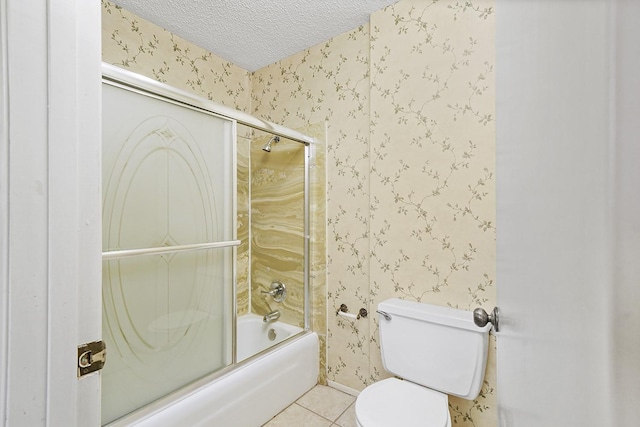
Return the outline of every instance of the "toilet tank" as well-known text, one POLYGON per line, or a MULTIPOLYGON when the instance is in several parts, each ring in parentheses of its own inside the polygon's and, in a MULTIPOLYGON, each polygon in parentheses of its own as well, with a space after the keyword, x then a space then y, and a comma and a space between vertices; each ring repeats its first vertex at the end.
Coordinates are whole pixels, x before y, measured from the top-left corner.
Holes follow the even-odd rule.
POLYGON ((379 315, 379 328, 382 359, 385 370, 399 377, 438 391, 471 400, 477 397, 482 387, 487 359, 489 330, 492 326, 479 327, 474 324, 472 312, 396 299, 389 299, 380 303, 377 309, 391 316, 387 321, 383 315, 379 315))

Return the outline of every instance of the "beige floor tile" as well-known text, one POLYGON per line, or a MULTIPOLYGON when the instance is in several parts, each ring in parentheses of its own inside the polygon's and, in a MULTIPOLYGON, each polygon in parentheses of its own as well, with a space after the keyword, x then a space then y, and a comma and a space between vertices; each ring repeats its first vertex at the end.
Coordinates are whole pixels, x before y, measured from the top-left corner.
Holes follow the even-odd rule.
POLYGON ((341 427, 357 427, 355 416, 355 402, 348 407, 348 409, 336 420, 335 425, 341 427))
POLYGON ((354 402, 355 397, 327 386, 317 385, 298 400, 297 403, 303 407, 308 409, 330 420, 334 421, 354 402))
POLYGON ((296 426, 313 427, 331 427, 332 422, 296 404, 292 404, 266 424, 262 427, 292 427, 296 426))

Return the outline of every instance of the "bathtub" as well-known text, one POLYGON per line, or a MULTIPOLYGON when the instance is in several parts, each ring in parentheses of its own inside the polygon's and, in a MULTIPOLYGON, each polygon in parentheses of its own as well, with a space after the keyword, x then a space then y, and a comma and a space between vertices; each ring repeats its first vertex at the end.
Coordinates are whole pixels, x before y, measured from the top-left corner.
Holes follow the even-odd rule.
POLYGON ((302 332, 302 329, 282 322, 275 322, 265 323, 260 316, 252 314, 248 314, 238 318, 237 325, 237 360, 242 361, 275 345, 285 340, 290 337, 302 332))
POLYGON ((109 427, 134 425, 144 427, 197 427, 259 427, 296 400, 317 383, 319 368, 319 346, 317 334, 309 332, 304 333, 302 329, 279 322, 264 323, 261 317, 249 314, 238 318, 237 326, 238 332, 237 336, 238 364, 227 373, 204 384, 198 382, 190 393, 178 391, 170 403, 163 399, 113 423, 109 427), (275 335, 274 341, 269 338, 269 332, 273 328, 275 335), (267 351, 275 343, 281 344, 267 351), (285 342, 288 337, 294 337, 285 342), (252 358, 255 353, 261 353, 252 358))

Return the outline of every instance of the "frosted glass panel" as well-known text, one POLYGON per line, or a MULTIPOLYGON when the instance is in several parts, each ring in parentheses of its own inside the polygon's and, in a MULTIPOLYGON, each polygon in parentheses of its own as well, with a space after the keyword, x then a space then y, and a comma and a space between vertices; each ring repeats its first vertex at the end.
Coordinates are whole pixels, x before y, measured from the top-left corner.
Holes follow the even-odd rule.
POLYGON ((233 235, 232 188, 233 164, 232 121, 105 84, 103 88, 103 251, 231 240, 233 235))
POLYGON ((225 272, 231 268, 232 248, 225 248, 164 255, 135 257, 128 259, 107 261, 103 262, 103 337, 108 347, 108 360, 102 372, 102 423, 108 423, 193 381, 230 364, 232 360, 231 331, 230 325, 232 301, 230 292, 225 289, 225 272))
MULTIPOLYGON (((107 251, 161 247, 235 240, 234 178, 235 173, 233 121, 125 89, 103 84, 103 249, 107 251)), ((108 423, 231 363, 232 359, 232 341, 234 249, 230 247, 117 259, 103 262, 103 337, 108 347, 108 359, 102 374, 102 424, 108 423)))

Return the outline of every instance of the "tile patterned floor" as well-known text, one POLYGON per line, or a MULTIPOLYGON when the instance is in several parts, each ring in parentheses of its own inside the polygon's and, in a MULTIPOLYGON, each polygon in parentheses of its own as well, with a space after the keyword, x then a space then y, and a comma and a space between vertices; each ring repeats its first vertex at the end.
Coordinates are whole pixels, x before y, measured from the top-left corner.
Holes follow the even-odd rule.
POLYGON ((299 426, 310 427, 356 427, 354 407, 355 401, 355 397, 327 386, 317 385, 312 389, 268 422, 262 427, 295 427, 299 426))

